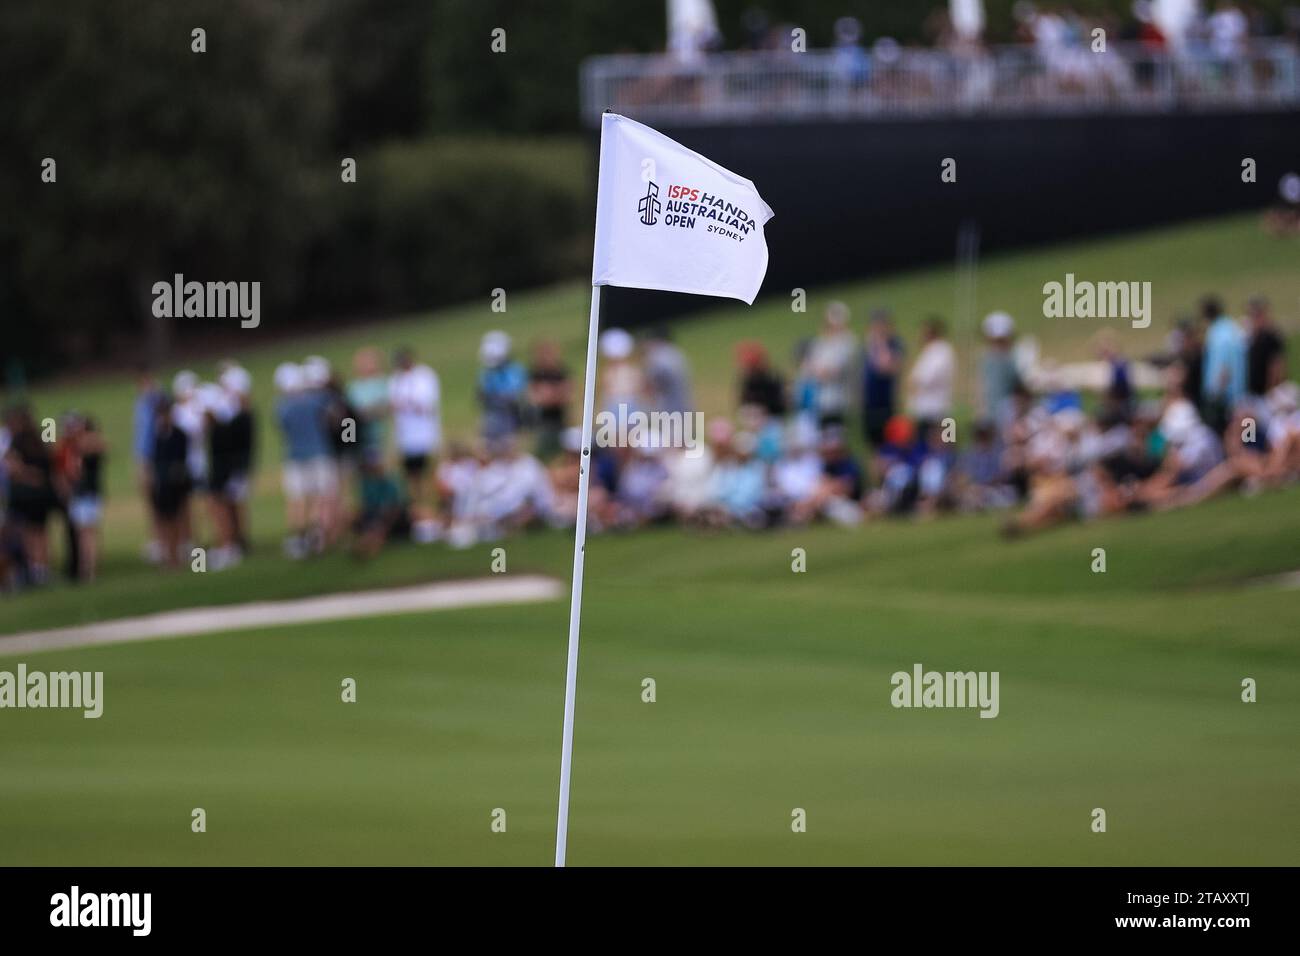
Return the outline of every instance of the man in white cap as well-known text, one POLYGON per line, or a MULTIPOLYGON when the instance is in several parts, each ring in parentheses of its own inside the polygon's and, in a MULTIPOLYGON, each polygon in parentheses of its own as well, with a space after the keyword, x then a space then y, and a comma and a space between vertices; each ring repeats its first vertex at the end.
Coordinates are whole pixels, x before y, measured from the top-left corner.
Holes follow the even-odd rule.
POLYGON ((249 547, 247 532, 247 498, 250 485, 254 443, 254 423, 251 402, 251 377, 245 369, 232 362, 225 364, 217 380, 223 394, 223 403, 209 410, 209 431, 210 463, 209 482, 212 510, 218 538, 218 547, 210 557, 209 568, 218 570, 238 563, 249 547))
POLYGON ((1015 326, 1012 318, 1007 312, 997 311, 986 316, 982 324, 986 345, 981 361, 981 398, 980 417, 1003 421, 1005 407, 1019 382, 1019 374, 1015 364, 1013 352, 1015 326))
POLYGON ((511 359, 512 340, 505 331, 493 330, 485 334, 481 342, 479 353, 481 367, 478 374, 477 394, 483 413, 481 429, 484 440, 492 440, 513 436, 520 426, 527 387, 527 375, 522 365, 511 359))

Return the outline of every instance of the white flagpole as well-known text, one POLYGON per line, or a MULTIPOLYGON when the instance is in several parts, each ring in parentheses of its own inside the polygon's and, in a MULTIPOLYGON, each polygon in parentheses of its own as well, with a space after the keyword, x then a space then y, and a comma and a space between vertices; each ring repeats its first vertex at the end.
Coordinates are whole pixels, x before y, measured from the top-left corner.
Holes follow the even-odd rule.
POLYGON ((601 287, 593 284, 591 301, 584 392, 580 471, 576 521, 565 695, 559 802, 556 840, 555 867, 564 867, 566 859, 578 653, 589 484, 592 461, 591 453, 598 336, 599 332, 601 287))

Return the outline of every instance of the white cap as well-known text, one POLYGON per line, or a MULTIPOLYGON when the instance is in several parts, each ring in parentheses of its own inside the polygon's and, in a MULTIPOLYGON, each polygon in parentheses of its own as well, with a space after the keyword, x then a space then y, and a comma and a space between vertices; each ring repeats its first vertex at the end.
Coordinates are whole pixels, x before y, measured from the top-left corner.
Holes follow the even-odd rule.
POLYGON ((825 314, 827 321, 832 325, 838 328, 844 327, 848 324, 851 314, 849 308, 844 302, 836 300, 831 302, 827 307, 825 314))
POLYGON ((175 375, 172 385, 172 390, 174 397, 180 400, 186 400, 198 386, 199 382, 198 376, 191 370, 182 370, 175 375))
POLYGON ((1177 446, 1187 441, 1200 423, 1200 419, 1195 409, 1189 401, 1181 400, 1173 403, 1166 410, 1159 424, 1159 429, 1169 444, 1177 446))
POLYGON ((197 397, 200 407, 206 411, 211 412, 218 420, 227 421, 232 417, 235 411, 235 405, 222 387, 215 383, 204 383, 197 388, 197 397))
POLYGON ((486 333, 482 338, 479 351, 479 359, 485 364, 491 366, 499 365, 507 359, 510 353, 512 343, 510 337, 506 332, 499 330, 493 330, 486 333))
POLYGON ((279 365, 274 373, 273 379, 275 387, 279 392, 288 393, 300 390, 305 382, 302 368, 295 363, 286 362, 279 365))
POLYGON ((222 371, 219 380, 221 387, 230 393, 241 396, 247 396, 251 390, 251 376, 247 370, 237 365, 231 365, 222 371))
POLYGON ((327 384, 331 376, 331 367, 328 360, 318 355, 306 357, 301 368, 306 386, 310 388, 318 388, 327 384))
POLYGON ((620 360, 628 358, 632 354, 634 347, 634 340, 631 334, 622 328, 611 328, 601 333, 599 340, 600 351, 602 356, 611 360, 620 360))
POLYGON ((1006 312, 999 311, 991 313, 984 318, 982 325, 984 336, 995 339, 1006 338, 1013 334, 1015 327, 1014 319, 1006 312))

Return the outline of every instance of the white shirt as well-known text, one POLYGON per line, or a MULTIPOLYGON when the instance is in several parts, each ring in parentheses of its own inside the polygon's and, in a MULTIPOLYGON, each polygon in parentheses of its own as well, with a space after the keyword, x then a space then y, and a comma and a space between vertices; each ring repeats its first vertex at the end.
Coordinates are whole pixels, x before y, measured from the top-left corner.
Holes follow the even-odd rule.
POLYGON ((409 370, 396 372, 389 381, 389 401, 393 410, 395 438, 398 450, 403 455, 426 455, 437 452, 440 440, 440 421, 439 417, 440 389, 438 377, 434 371, 425 365, 413 365, 409 370))
POLYGON ((913 416, 922 419, 940 419, 952 411, 954 378, 956 369, 955 351, 950 343, 942 339, 936 339, 929 342, 921 351, 912 369, 909 379, 910 409, 913 416))

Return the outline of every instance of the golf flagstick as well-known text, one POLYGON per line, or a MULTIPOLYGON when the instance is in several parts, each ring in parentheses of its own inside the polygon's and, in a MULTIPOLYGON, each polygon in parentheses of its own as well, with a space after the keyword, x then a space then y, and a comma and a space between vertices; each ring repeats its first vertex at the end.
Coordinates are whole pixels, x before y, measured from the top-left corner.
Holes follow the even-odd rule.
POLYGON ((648 127, 606 110, 602 117, 590 317, 585 380, 566 681, 555 866, 565 866, 566 859, 588 496, 592 465, 593 415, 601 305, 601 285, 735 298, 752 305, 766 273, 768 254, 762 227, 773 215, 751 182, 648 127))
POLYGON ((555 866, 564 867, 566 858, 576 690, 588 497, 592 458, 591 454, 595 382, 600 318, 601 286, 592 285, 584 390, 579 480, 568 643, 559 802, 556 839, 555 866))

